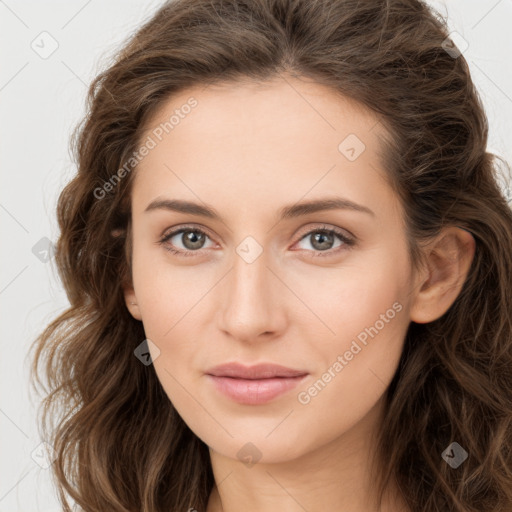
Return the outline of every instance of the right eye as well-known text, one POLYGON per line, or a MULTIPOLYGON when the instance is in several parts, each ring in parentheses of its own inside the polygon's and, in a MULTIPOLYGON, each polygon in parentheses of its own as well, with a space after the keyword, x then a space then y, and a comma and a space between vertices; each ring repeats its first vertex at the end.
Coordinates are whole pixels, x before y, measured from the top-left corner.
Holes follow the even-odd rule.
POLYGON ((197 253, 200 253, 203 248, 204 242, 209 236, 202 230, 196 227, 181 227, 166 234, 159 242, 165 249, 179 256, 192 256, 197 253), (184 245, 183 249, 179 247, 176 250, 176 243, 180 243, 184 245), (172 239, 176 237, 177 240, 173 242, 172 239))

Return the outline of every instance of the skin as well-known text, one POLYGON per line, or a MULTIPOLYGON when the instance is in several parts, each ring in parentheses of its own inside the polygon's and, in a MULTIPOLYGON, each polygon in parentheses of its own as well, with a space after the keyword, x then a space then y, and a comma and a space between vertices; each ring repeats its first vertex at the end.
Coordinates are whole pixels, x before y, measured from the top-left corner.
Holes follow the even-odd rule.
MULTIPOLYGON (((208 512, 261 511, 377 511, 370 461, 383 412, 383 396, 397 369, 408 324, 434 321, 445 313, 459 294, 474 254, 475 242, 468 232, 449 226, 425 248, 429 264, 414 274, 408 256, 401 204, 383 177, 385 172, 378 155, 380 140, 386 133, 376 117, 359 105, 318 84, 290 76, 262 84, 245 82, 193 87, 169 99, 152 118, 145 135, 193 96, 199 103, 138 165, 132 190, 133 282, 125 287, 126 304, 133 317, 143 322, 145 333, 161 353, 152 349, 154 367, 165 392, 191 430, 209 446, 216 484, 210 497, 208 512), (204 373, 207 369, 230 360, 250 365, 269 361, 310 373, 301 386, 263 405, 239 405, 215 390, 204 373), (309 389, 349 349, 356 336, 376 322, 396 302, 402 307, 307 405, 299 402, 298 393, 309 389), (343 197, 371 209, 375 215, 346 209, 322 211, 279 221, 280 208, 302 201, 335 196, 343 197), (161 209, 143 211, 156 198, 189 200, 216 208, 223 221, 161 209), (347 247, 335 236, 323 252, 313 237, 321 227, 336 228, 356 239, 355 245, 347 247), (159 239, 181 225, 206 231, 204 245, 187 243, 183 233, 160 245, 159 239), (352 162, 337 147, 349 134, 355 134, 367 148, 352 162), (253 237, 263 252, 250 264, 235 251, 248 235, 253 237), (254 458, 262 457, 251 466, 236 455, 243 446, 254 458), (174 245, 175 249, 198 251, 190 257, 174 255, 165 248, 174 245)), ((390 486, 381 510, 385 512, 408 510, 390 486)))

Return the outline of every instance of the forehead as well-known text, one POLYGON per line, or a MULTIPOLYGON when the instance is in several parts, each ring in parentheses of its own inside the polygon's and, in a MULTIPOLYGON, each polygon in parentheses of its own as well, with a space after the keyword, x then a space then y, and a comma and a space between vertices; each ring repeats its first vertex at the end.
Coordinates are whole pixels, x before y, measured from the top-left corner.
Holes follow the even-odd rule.
POLYGON ((363 138, 369 130, 375 136, 383 135, 384 131, 377 116, 363 105, 319 83, 309 80, 285 76, 262 82, 248 80, 193 86, 172 95, 163 102, 147 122, 142 136, 150 135, 154 130, 164 129, 163 137, 173 132, 186 132, 187 125, 193 124, 194 131, 198 136, 207 133, 212 141, 221 137, 224 131, 239 128, 245 130, 238 135, 247 135, 251 131, 263 131, 270 137, 274 136, 282 141, 284 134, 280 131, 284 126, 291 135, 306 131, 313 139, 318 131, 341 131, 340 136, 346 128, 351 128, 363 138), (215 131, 210 131, 214 125, 215 131))
POLYGON ((376 202, 384 191, 384 173, 379 154, 384 128, 375 115, 361 105, 318 83, 288 77, 261 83, 248 81, 192 87, 173 95, 164 102, 147 123, 141 139, 152 138, 156 144, 137 166, 133 201, 149 200, 162 193, 179 191, 179 195, 195 199, 215 195, 220 203, 232 200, 234 195, 254 199, 252 207, 262 204, 260 194, 267 203, 274 198, 277 202, 284 192, 291 199, 337 189, 360 203, 371 194, 376 202))

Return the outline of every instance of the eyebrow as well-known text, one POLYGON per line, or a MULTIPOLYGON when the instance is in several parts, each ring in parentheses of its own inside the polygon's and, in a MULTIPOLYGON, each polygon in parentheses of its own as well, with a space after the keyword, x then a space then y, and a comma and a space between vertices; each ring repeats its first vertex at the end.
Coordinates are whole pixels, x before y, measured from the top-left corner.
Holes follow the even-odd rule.
MULTIPOLYGON (((367 207, 341 197, 328 197, 322 199, 299 202, 282 208, 279 212, 279 217, 281 220, 294 218, 317 212, 340 209, 350 210, 369 214, 375 217, 375 213, 367 207)), ((145 212, 161 209, 205 217, 222 221, 221 215, 211 206, 178 199, 165 199, 157 198, 146 207, 145 212)))

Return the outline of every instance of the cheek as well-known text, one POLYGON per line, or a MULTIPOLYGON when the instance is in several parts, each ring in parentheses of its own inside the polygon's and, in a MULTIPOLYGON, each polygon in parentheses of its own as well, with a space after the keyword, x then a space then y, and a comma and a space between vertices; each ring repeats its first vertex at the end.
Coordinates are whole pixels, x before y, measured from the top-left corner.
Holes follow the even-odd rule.
POLYGON ((368 294, 364 303, 355 304, 350 301, 345 311, 340 310, 336 320, 333 316, 332 323, 337 334, 334 341, 324 337, 321 347, 316 346, 316 354, 310 346, 311 359, 319 362, 315 367, 316 371, 309 381, 296 393, 296 407, 297 433, 305 429, 315 433, 316 438, 304 439, 310 443, 309 449, 328 442, 350 429, 363 420, 382 398, 397 369, 403 349, 403 341, 409 324, 405 306, 402 302, 398 293, 368 294))
MULTIPOLYGON (((318 283, 323 293, 316 293, 315 311, 329 328, 321 338, 312 335, 313 320, 303 321, 302 331, 312 333, 305 338, 312 361, 316 361, 315 374, 296 397, 299 403, 310 410, 307 414, 320 424, 326 413, 337 427, 342 423, 354 421, 364 415, 382 395, 389 384, 397 368, 403 348, 403 343, 409 323, 408 312, 408 274, 404 271, 406 263, 399 252, 394 254, 390 252, 388 257, 385 253, 375 254, 356 268, 344 269, 341 277, 318 283)), ((317 328, 318 320, 314 319, 317 328)))
POLYGON ((325 380, 329 382, 350 379, 350 387, 359 386, 378 389, 391 378, 401 355, 404 337, 409 323, 406 313, 407 309, 403 294, 395 282, 372 280, 370 287, 363 290, 364 282, 358 281, 354 287, 347 281, 346 286, 335 295, 331 295, 331 301, 316 301, 317 310, 330 330, 320 338, 313 336, 313 322, 303 322, 303 331, 312 333, 304 339, 309 345, 308 349, 315 354, 314 360, 318 361, 316 368, 319 375, 329 371, 338 375, 343 374, 343 378, 334 379, 326 375, 325 380))
POLYGON ((190 397, 184 390, 183 386, 192 391, 191 384, 200 374, 196 359, 201 346, 204 348, 204 334, 200 337, 198 317, 205 315, 204 308, 208 299, 208 292, 215 285, 215 277, 206 269, 174 265, 170 263, 164 249, 158 251, 133 248, 133 282, 142 317, 145 335, 158 347, 158 356, 153 358, 153 364, 163 388, 177 408, 180 402, 190 401, 190 397))
POLYGON ((391 247, 384 247, 359 253, 355 253, 337 268, 307 268, 300 272, 288 271, 285 280, 302 301, 295 301, 297 307, 289 308, 295 325, 300 325, 302 332, 315 331, 315 335, 309 336, 312 347, 318 347, 318 335, 325 341, 327 347, 343 350, 349 341, 361 334, 361 340, 365 337, 365 329, 377 324, 379 331, 388 332, 397 326, 405 315, 397 315, 397 309, 405 310, 410 276, 406 271, 407 265, 405 256, 397 244, 396 251, 391 247), (385 328, 382 329, 381 315, 384 315, 385 328), (393 304, 397 303, 401 304, 393 308, 393 304))
POLYGON ((136 268, 134 263, 134 284, 138 300, 140 304, 145 334, 158 348, 158 354, 155 358, 152 351, 153 366, 164 391, 181 417, 191 427, 201 422, 203 411, 192 398, 199 384, 200 374, 196 367, 196 358, 201 345, 197 325, 197 316, 200 299, 206 292, 200 282, 188 275, 188 271, 177 269, 171 269, 169 265, 143 265, 136 268))
POLYGON ((171 338, 174 331, 190 320, 198 312, 194 308, 215 282, 207 269, 191 266, 181 266, 175 262, 173 263, 164 248, 139 248, 135 245, 133 253, 133 283, 140 309, 146 334, 149 338, 161 339, 165 341, 171 338))

